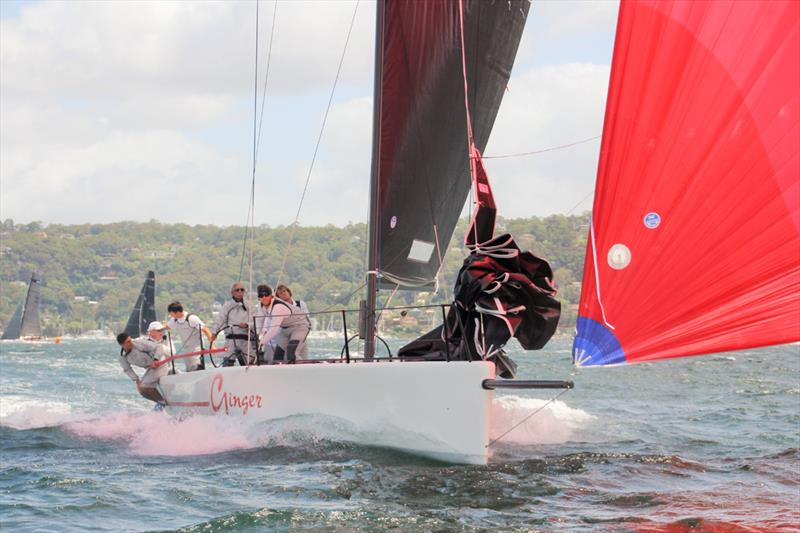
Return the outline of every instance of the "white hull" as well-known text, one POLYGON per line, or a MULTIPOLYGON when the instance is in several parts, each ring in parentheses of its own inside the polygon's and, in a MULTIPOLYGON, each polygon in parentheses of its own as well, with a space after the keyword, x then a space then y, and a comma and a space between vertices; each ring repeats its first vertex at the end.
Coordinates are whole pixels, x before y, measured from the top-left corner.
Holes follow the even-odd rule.
POLYGON ((347 421, 358 429, 358 443, 404 450, 424 456, 456 463, 485 464, 488 458, 489 419, 493 393, 480 387, 483 380, 494 378, 495 366, 488 362, 408 362, 396 361, 360 362, 353 363, 313 363, 223 368, 165 376, 159 382, 171 414, 211 414, 245 418, 254 422, 272 420, 298 415, 324 415, 347 421), (364 435, 369 435, 369 442, 364 441, 364 435))

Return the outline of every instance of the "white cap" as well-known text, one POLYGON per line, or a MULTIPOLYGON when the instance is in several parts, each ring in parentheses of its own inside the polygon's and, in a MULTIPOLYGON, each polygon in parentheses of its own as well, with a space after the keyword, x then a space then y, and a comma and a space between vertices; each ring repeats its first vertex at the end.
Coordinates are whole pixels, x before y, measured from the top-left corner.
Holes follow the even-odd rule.
POLYGON ((148 333, 151 331, 156 330, 160 330, 158 331, 165 329, 165 328, 161 322, 157 321, 152 321, 148 326, 148 330, 147 328, 148 333))

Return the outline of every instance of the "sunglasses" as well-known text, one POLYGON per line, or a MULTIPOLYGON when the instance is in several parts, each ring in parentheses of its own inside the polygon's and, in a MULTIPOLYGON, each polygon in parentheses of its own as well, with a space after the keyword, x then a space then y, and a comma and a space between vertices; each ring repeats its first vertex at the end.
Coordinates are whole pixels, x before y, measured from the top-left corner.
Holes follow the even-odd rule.
POLYGON ((243 292, 246 290, 243 288, 237 288, 233 289, 233 292, 243 292))

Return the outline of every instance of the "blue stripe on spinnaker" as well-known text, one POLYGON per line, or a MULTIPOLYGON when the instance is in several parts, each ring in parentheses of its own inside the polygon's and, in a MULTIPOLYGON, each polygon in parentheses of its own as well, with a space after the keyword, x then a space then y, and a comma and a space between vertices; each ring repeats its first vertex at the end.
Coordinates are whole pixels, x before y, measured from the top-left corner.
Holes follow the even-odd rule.
POLYGON ((573 363, 577 366, 598 366, 620 364, 625 363, 625 356, 622 348, 614 333, 604 325, 592 319, 584 317, 578 317, 577 324, 577 331, 573 346, 573 363))

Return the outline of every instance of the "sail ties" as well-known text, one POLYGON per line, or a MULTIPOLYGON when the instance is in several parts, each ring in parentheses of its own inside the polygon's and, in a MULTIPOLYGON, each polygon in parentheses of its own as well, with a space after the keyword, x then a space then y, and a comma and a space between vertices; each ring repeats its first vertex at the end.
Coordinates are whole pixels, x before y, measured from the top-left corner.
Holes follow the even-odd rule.
POLYGON ((593 219, 590 219, 589 226, 590 239, 592 247, 593 261, 593 267, 595 278, 595 284, 597 301, 600 308, 603 320, 606 326, 612 330, 616 330, 612 324, 608 322, 602 301, 600 287, 599 271, 597 257, 595 237, 595 233, 593 223, 593 219))
POLYGON ((509 259, 517 257, 520 253, 519 249, 513 246, 513 237, 509 234, 505 234, 482 243, 467 244, 466 246, 471 253, 478 255, 499 259, 509 259))

